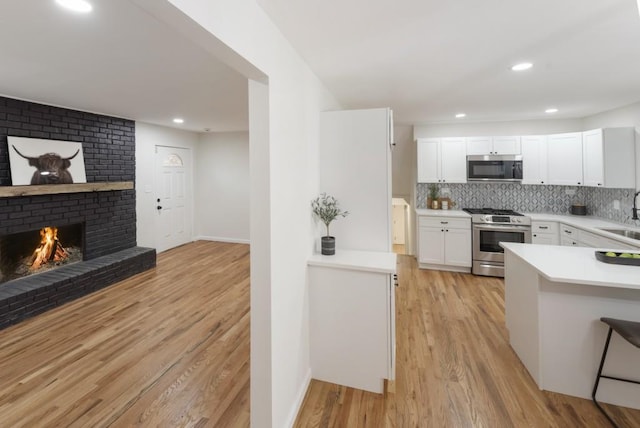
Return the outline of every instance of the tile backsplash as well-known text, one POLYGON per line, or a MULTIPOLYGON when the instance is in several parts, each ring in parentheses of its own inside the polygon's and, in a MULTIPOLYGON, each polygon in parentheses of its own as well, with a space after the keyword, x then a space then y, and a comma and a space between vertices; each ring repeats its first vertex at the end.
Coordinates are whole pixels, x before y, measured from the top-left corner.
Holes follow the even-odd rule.
MULTIPOLYGON (((456 204, 455 209, 488 207, 499 209, 511 209, 523 212, 540 212, 558 214, 569 214, 570 206, 574 203, 581 203, 587 205, 587 214, 617 222, 640 226, 640 222, 631 219, 634 189, 612 189, 570 186, 532 185, 524 185, 517 183, 482 183, 448 184, 436 184, 440 191, 440 197, 448 196, 456 204), (614 209, 614 203, 617 199, 620 203, 620 210, 614 209), (567 195, 566 190, 575 190, 575 195, 567 195)), ((417 208, 426 208, 429 184, 419 183, 416 188, 417 208)))

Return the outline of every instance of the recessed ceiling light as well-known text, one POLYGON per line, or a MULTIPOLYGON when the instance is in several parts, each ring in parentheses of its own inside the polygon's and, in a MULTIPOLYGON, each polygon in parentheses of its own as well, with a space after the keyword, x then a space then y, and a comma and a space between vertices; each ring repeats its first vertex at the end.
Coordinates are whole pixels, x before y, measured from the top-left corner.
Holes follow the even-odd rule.
POLYGON ((548 108, 550 109, 546 109, 545 112, 546 113, 550 114, 558 112, 558 109, 556 108, 548 108))
POLYGON ((89 13, 92 9, 92 5, 88 2, 84 0, 55 0, 59 5, 71 10, 75 12, 84 13, 89 13))
POLYGON ((466 117, 466 114, 464 113, 459 113, 454 116, 457 118, 462 118, 466 117))
POLYGON ((522 71, 530 69, 533 65, 532 63, 524 62, 525 63, 520 63, 515 65, 511 67, 511 70, 516 71, 522 71))
POLYGON ((180 118, 174 118, 173 121, 175 123, 180 124, 184 123, 184 119, 180 118))

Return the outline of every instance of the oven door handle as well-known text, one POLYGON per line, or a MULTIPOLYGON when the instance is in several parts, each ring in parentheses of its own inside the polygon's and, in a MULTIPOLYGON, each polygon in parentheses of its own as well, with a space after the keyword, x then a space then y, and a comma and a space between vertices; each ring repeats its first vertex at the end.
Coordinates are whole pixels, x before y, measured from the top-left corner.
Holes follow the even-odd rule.
POLYGON ((493 225, 484 225, 474 224, 472 228, 481 230, 500 231, 530 231, 532 227, 526 226, 521 226, 515 225, 511 226, 493 225))

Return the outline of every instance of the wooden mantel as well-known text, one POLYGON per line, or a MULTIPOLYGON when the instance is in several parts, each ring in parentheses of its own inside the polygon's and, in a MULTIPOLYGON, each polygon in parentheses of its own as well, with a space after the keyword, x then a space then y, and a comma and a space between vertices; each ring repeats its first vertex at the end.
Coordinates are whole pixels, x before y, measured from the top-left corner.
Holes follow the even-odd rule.
POLYGON ((123 181, 121 182, 103 182, 83 183, 48 185, 31 185, 9 186, 0 186, 0 198, 17 197, 37 195, 71 193, 94 192, 128 190, 135 188, 133 181, 123 181))

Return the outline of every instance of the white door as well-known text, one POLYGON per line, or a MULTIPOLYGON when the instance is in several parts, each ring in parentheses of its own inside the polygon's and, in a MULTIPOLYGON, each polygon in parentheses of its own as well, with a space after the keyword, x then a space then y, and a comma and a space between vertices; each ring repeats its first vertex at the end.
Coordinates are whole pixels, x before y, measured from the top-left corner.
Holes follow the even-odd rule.
POLYGON ((191 154, 189 149, 168 147, 156 146, 156 190, 157 194, 156 205, 156 231, 157 241, 156 250, 160 252, 186 243, 191 241, 191 212, 190 208, 191 182, 191 154))
POLYGON ((393 233, 393 244, 405 245, 405 205, 393 205, 393 225, 392 229, 393 233))

